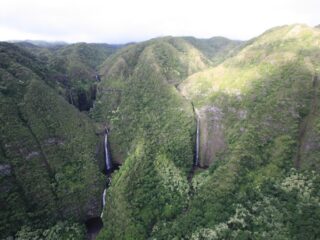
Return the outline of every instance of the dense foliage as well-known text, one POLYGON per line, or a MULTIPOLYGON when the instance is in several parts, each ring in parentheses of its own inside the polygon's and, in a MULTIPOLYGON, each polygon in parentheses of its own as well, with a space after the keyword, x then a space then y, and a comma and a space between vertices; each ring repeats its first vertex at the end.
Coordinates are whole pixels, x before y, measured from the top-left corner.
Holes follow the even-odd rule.
POLYGON ((0 191, 0 238, 31 239, 85 239, 84 222, 88 218, 100 216, 102 191, 104 179, 100 171, 103 164, 102 137, 104 128, 108 128, 111 153, 114 162, 123 165, 112 173, 107 191, 103 217, 104 227, 96 239, 193 239, 282 239, 319 239, 320 209, 320 104, 320 30, 303 25, 293 25, 274 28, 245 43, 222 38, 200 39, 189 37, 165 37, 127 46, 95 44, 50 45, 23 43, 16 44, 0 43, 0 191), (200 167, 193 167, 197 118, 200 125, 200 167), (88 110, 87 115, 77 110, 88 110))
POLYGON ((177 76, 186 74, 190 65, 186 59, 179 62, 179 55, 172 54, 178 51, 166 41, 152 41, 136 48, 130 48, 103 67, 109 70, 101 85, 102 90, 116 86, 118 92, 109 94, 119 96, 118 101, 108 106, 110 97, 103 94, 96 104, 92 115, 101 121, 106 120, 110 125, 111 150, 116 160, 125 162, 118 172, 114 174, 111 185, 107 194, 108 203, 104 214, 105 227, 101 234, 99 239, 143 239, 147 238, 152 226, 161 219, 172 219, 185 208, 188 197, 189 186, 187 182, 187 176, 192 166, 193 158, 193 148, 194 120, 192 107, 182 98, 169 80, 174 80, 178 81, 177 76), (116 65, 123 59, 126 59, 126 67, 117 71, 127 72, 127 76, 123 77, 115 71, 120 68, 116 65), (176 73, 170 70, 175 69, 176 73), (173 64, 178 64, 173 68, 173 64))
POLYGON ((47 229, 33 229, 30 227, 23 226, 16 234, 15 237, 16 240, 31 240, 29 239, 38 240, 45 240, 43 239, 50 240, 66 239, 71 240, 84 240, 85 238, 85 231, 84 227, 79 224, 75 223, 63 222, 60 221, 51 227, 47 229))
POLYGON ((95 134, 95 127, 88 117, 78 111, 58 94, 54 86, 46 76, 50 75, 46 67, 31 54, 11 44, 1 43, 0 48, 0 103, 1 107, 0 116, 1 123, 0 128, 1 133, 0 142, 0 204, 1 208, 0 215, 0 228, 1 238, 10 234, 14 234, 22 225, 31 226, 36 229, 49 227, 62 219, 71 219, 82 221, 91 216, 95 216, 99 214, 100 203, 99 199, 103 184, 103 177, 100 175, 95 153, 99 139, 95 134))
MULTIPOLYGON (((174 220, 157 225, 153 235, 155 239, 185 238, 196 239, 316 239, 320 236, 317 226, 319 219, 319 190, 316 186, 319 178, 319 134, 317 125, 319 89, 318 81, 319 67, 319 47, 317 42, 320 36, 319 31, 306 26, 294 25, 271 30, 249 43, 235 56, 216 67, 196 74, 185 81, 180 87, 182 93, 193 101, 199 113, 202 134, 207 141, 221 135, 224 145, 214 154, 202 154, 201 164, 210 163, 211 167, 193 178, 192 184, 197 193, 191 199, 186 215, 182 214, 174 220), (304 192, 306 198, 301 197, 300 192, 304 192), (211 131, 220 135, 207 134, 211 131), (291 168, 297 168, 299 172, 291 168), (310 216, 311 211, 314 215, 310 216)), ((202 142, 201 146, 202 152, 208 149, 207 142, 202 142)))
POLYGON ((213 37, 209 39, 199 39, 192 37, 185 37, 182 39, 184 39, 200 50, 207 58, 211 60, 212 64, 212 65, 216 65, 222 62, 222 61, 235 54, 240 50, 242 45, 242 41, 238 41, 232 40, 222 37, 213 37))
POLYGON ((96 97, 96 84, 100 81, 100 77, 98 74, 98 66, 110 55, 118 50, 123 45, 94 44, 80 43, 65 45, 58 44, 50 46, 42 44, 34 45, 28 42, 20 42, 16 44, 25 48, 38 57, 50 72, 50 78, 52 82, 56 83, 60 93, 62 95, 72 104, 77 107, 81 111, 87 111, 91 108, 96 97))

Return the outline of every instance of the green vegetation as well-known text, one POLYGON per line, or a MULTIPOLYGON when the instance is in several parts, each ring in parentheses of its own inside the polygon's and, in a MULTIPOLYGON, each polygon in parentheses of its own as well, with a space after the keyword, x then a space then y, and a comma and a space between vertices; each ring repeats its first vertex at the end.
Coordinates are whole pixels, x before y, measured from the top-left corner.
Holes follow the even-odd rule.
POLYGON ((228 39, 223 37, 215 37, 208 39, 199 39, 192 37, 183 37, 183 39, 187 41, 200 50, 207 58, 211 60, 213 64, 211 65, 216 65, 220 63, 224 60, 238 52, 240 50, 242 43, 241 41, 237 41, 228 39))
MULTIPOLYGON (((209 69, 189 77, 179 88, 186 97, 193 101, 200 114, 203 135, 218 127, 222 133, 225 144, 216 155, 201 155, 208 159, 200 159, 203 164, 208 162, 212 164, 210 168, 194 177, 192 184, 197 192, 190 201, 187 213, 182 214, 174 220, 158 226, 153 236, 156 239, 184 238, 197 239, 317 239, 319 232, 317 226, 319 219, 319 189, 310 187, 318 182, 319 174, 310 170, 318 171, 319 147, 318 136, 315 132, 316 118, 319 111, 317 103, 319 92, 317 81, 319 56, 319 46, 317 46, 320 35, 319 31, 305 26, 295 25, 277 28, 267 32, 247 45, 236 55, 215 68, 209 69), (300 198, 299 191, 306 192, 306 198, 300 198), (281 187, 286 184, 291 185, 290 190, 281 187), (302 172, 291 171, 294 167, 302 172), (314 215, 310 216, 311 211, 314 215)), ((216 140, 217 135, 207 135, 207 141, 216 140)), ((201 148, 205 152, 208 147, 202 141, 201 148)))
MULTIPOLYGON (((170 38, 158 39, 125 49, 106 61, 102 71, 105 77, 100 88, 117 90, 103 95, 99 98, 92 114, 98 120, 110 118, 112 150, 116 159, 125 164, 117 174, 107 194, 109 201, 104 215, 105 227, 100 235, 100 239, 144 239, 149 237, 157 239, 211 238, 205 235, 206 231, 220 231, 219 228, 227 226, 225 235, 217 235, 217 239, 236 238, 238 229, 227 225, 228 221, 236 221, 242 211, 254 211, 243 207, 249 201, 255 204, 266 204, 263 199, 268 197, 278 201, 278 196, 265 192, 253 192, 253 198, 247 197, 249 189, 259 189, 270 181, 272 186, 279 184, 290 174, 290 169, 295 166, 298 145, 301 120, 307 116, 316 93, 313 82, 318 54, 306 54, 318 36, 314 30, 301 26, 290 26, 268 32, 245 46, 236 54, 217 67, 193 74, 178 87, 182 93, 195 104, 201 118, 201 132, 209 132, 213 129, 222 129, 219 133, 225 142, 217 153, 205 162, 209 164, 215 163, 207 170, 194 177, 191 188, 186 186, 187 168, 175 162, 178 151, 169 158, 167 152, 176 142, 166 146, 165 141, 155 141, 163 135, 167 141, 181 136, 181 129, 190 128, 190 140, 195 129, 193 120, 189 125, 173 124, 183 119, 183 114, 170 125, 170 119, 176 115, 167 115, 163 120, 154 116, 163 116, 171 108, 173 103, 167 105, 160 98, 165 91, 160 87, 154 88, 153 84, 165 83, 168 87, 172 84, 177 85, 188 73, 185 66, 174 59, 185 58, 186 54, 171 56, 169 43, 177 49, 183 48, 173 44, 170 38), (174 197, 166 198, 166 207, 162 208, 160 195, 165 196, 170 193, 170 188, 161 189, 161 179, 167 179, 162 184, 169 182, 175 194, 184 193, 179 205, 174 204, 174 197), (298 41, 288 40, 291 45, 290 49, 279 38, 284 36, 290 39, 290 34, 298 41), (162 170, 159 172, 158 158, 163 160, 162 170), (173 66, 180 75, 169 70, 168 65, 173 66), (160 147, 164 150, 159 154, 154 154, 160 147), (139 133, 150 129, 148 135, 139 133), (137 169, 135 163, 145 167, 137 169), (143 196, 136 207, 134 203, 143 196), (167 126, 170 134, 165 135, 167 126), (172 161, 178 169, 172 168, 172 161), (157 164, 150 167, 151 161, 157 164), (303 57, 294 55, 304 53, 303 57), (179 170, 186 173, 181 176, 179 170), (255 194, 262 198, 255 199, 255 194), (152 118, 152 124, 147 121, 152 118), (146 148, 152 152, 147 153, 146 148)), ((297 235, 293 230, 297 225, 279 227, 279 231, 286 231, 282 238, 293 238, 297 235)), ((248 238, 259 235, 268 230, 260 223, 261 232, 256 232, 253 225, 248 227, 248 233, 242 233, 248 238)), ((293 209, 289 209, 283 219, 295 218, 293 209)), ((216 131, 206 137, 206 145, 211 138, 217 138, 216 131)), ((181 144, 188 137, 184 137, 177 142, 181 144)), ((311 222, 309 227, 314 228, 316 222, 311 222)), ((282 202, 277 208, 284 210, 282 202)), ((187 106, 185 101, 181 101, 181 106, 187 106)), ((314 239, 318 232, 310 234, 314 239)), ((310 163, 310 158, 302 161, 310 163)), ((213 147, 209 145, 203 151, 213 147)), ((179 106, 177 101, 173 106, 179 106)), ((207 66, 211 65, 209 59, 207 66)))
POLYGON ((98 99, 91 115, 100 121, 108 122, 110 126, 111 151, 115 160, 123 163, 122 167, 113 176, 112 182, 107 194, 108 203, 104 215, 105 228, 99 236, 100 239, 144 239, 148 237, 152 227, 157 221, 174 218, 186 205, 188 193, 187 175, 191 168, 193 160, 193 148, 194 120, 192 106, 186 103, 172 84, 180 80, 180 75, 187 74, 191 65, 186 61, 189 53, 196 50, 192 49, 188 52, 174 55, 179 51, 168 43, 171 39, 155 40, 125 49, 113 58, 106 62, 102 69, 104 77, 99 87, 105 91, 115 89, 108 94, 102 93, 98 99), (167 67, 174 63, 178 64, 174 67, 181 72, 174 73, 167 67), (110 104, 108 100, 114 96, 118 97, 110 104))
POLYGON ((116 49, 123 47, 120 45, 96 44, 79 43, 67 45, 50 45, 40 44, 34 45, 27 42, 21 42, 16 44, 23 47, 24 47, 37 56, 50 71, 50 79, 58 85, 60 94, 64 96, 69 102, 77 107, 81 111, 87 111, 91 108, 96 97, 97 88, 96 90, 97 83, 100 79, 97 69, 100 64, 110 55, 118 50, 116 49))
POLYGON ((108 45, 82 43, 63 46, 36 46, 29 43, 9 44, 0 42, 0 132, 0 228, 1 238, 13 236, 17 239, 85 239, 83 221, 100 215, 104 177, 100 174, 103 153, 101 145, 103 128, 108 127, 112 160, 122 166, 112 174, 110 185, 107 190, 103 219, 104 227, 96 239, 150 239, 154 240, 177 239, 266 239, 283 240, 319 239, 320 209, 320 103, 320 30, 303 25, 293 25, 274 28, 245 43, 218 37, 205 40, 188 37, 165 37, 123 47, 108 45), (200 168, 193 167, 196 126, 196 117, 200 123, 200 168), (89 110, 82 114, 79 110, 89 110))
POLYGON ((98 165, 95 156, 96 147, 99 140, 95 133, 95 127, 87 116, 83 115, 61 97, 46 77, 49 73, 46 67, 31 54, 11 44, 0 43, 0 84, 1 88, 0 97, 1 108, 0 117, 1 124, 0 153, 0 184, 1 188, 0 195, 1 208, 0 215, 1 222, 0 227, 1 238, 13 234, 24 225, 28 228, 37 229, 46 229, 62 219, 73 219, 77 221, 83 221, 89 217, 99 215, 100 201, 100 195, 103 185, 103 177, 99 173, 98 165))
POLYGON ((66 239, 75 240, 83 240, 85 235, 85 231, 84 227, 78 224, 74 223, 63 222, 59 221, 55 225, 48 229, 31 229, 30 227, 26 227, 24 226, 19 230, 15 236, 15 239, 20 240, 29 240, 31 239, 36 240, 40 240, 44 239, 49 240, 66 239))
POLYGON ((48 60, 48 68, 53 69, 58 73, 53 77, 60 79, 62 86, 65 90, 65 95, 69 102, 76 106, 81 111, 85 110, 87 111, 91 108, 96 97, 96 85, 100 78, 98 75, 97 68, 108 56, 115 52, 118 46, 103 44, 93 44, 79 43, 77 44, 73 44, 57 50, 52 58, 48 60))

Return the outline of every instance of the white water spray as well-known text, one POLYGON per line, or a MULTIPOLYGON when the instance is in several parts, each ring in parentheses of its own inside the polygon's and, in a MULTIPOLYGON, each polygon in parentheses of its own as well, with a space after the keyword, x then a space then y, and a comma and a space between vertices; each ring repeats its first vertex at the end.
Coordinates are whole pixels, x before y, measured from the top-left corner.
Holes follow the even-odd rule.
POLYGON ((108 146, 108 131, 106 130, 104 141, 105 157, 106 171, 108 171, 112 169, 112 164, 109 151, 108 146))
POLYGON ((102 218, 103 216, 103 212, 106 202, 106 188, 105 188, 103 193, 102 200, 103 205, 102 210, 100 217, 102 218))

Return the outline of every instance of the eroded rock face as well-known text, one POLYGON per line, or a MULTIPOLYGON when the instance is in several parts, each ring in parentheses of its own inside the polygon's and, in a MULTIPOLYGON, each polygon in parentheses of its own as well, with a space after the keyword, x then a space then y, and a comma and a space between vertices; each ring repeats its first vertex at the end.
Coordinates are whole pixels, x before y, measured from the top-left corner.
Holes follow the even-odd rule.
MULTIPOLYGON (((205 167, 210 166, 217 159, 217 155, 223 152, 227 148, 226 131, 227 131, 226 127, 229 123, 226 122, 228 117, 232 116, 240 121, 246 119, 248 114, 247 110, 243 109, 238 109, 231 107, 223 108, 217 104, 215 105, 208 105, 203 107, 195 111, 200 120, 200 166, 205 167)), ((245 129, 239 129, 242 133, 245 129)))
POLYGON ((224 132, 224 128, 223 119, 224 115, 223 110, 216 106, 206 106, 196 111, 200 121, 200 166, 202 167, 211 165, 214 161, 218 153, 224 150, 226 146, 225 141, 224 132))

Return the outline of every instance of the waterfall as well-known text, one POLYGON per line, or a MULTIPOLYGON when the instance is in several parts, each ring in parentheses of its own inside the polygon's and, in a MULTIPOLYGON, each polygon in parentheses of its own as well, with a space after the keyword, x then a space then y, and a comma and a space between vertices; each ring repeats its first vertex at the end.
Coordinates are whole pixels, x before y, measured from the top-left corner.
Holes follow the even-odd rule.
POLYGON ((110 154, 108 147, 108 131, 106 128, 104 141, 105 157, 106 170, 107 172, 110 171, 112 168, 112 164, 110 154))
POLYGON ((106 200, 105 202, 106 193, 106 189, 105 187, 103 194, 103 200, 102 198, 103 202, 103 208, 105 206, 106 200))
POLYGON ((199 156, 200 140, 200 120, 198 116, 196 114, 197 124, 196 139, 196 151, 195 162, 195 166, 199 166, 199 156))
POLYGON ((105 206, 106 200, 106 190, 108 189, 105 188, 103 193, 102 200, 102 211, 100 216, 102 219, 103 215, 103 211, 105 206))
MULTIPOLYGON (((106 127, 105 131, 104 140, 105 159, 106 168, 106 172, 108 175, 112 169, 112 163, 110 154, 108 146, 108 130, 106 127)), ((105 188, 103 192, 102 201, 102 206, 101 219, 103 216, 103 212, 106 202, 106 192, 108 184, 109 183, 107 183, 105 188)))

